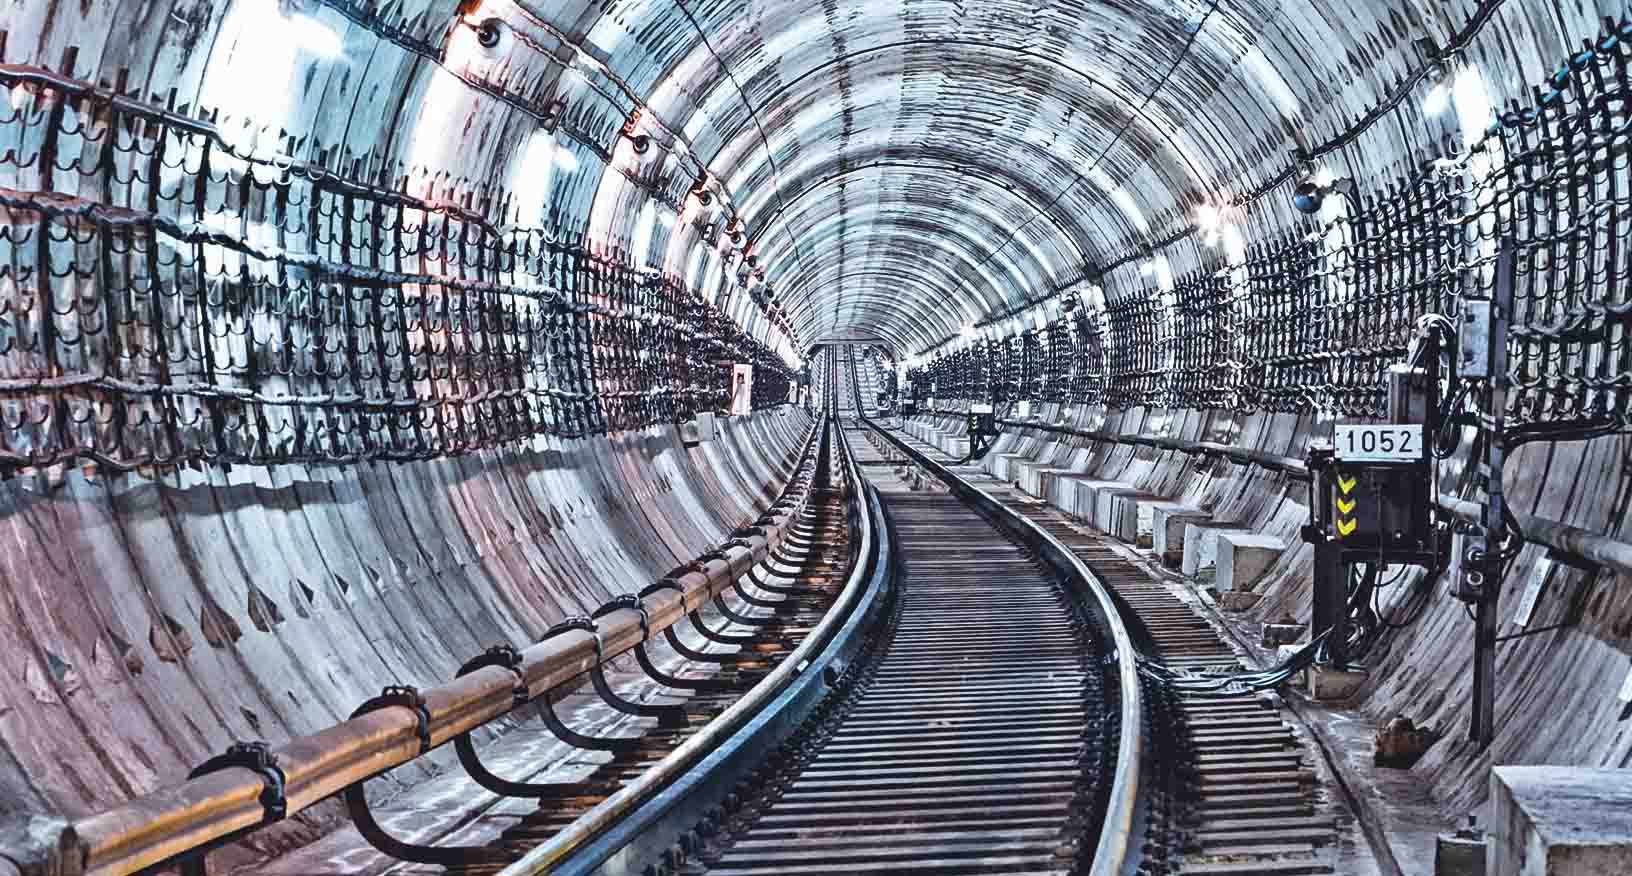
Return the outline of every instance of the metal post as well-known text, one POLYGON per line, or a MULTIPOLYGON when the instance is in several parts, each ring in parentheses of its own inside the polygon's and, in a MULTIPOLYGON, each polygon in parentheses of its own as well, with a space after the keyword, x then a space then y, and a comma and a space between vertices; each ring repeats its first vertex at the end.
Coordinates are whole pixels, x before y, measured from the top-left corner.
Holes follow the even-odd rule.
POLYGON ((1484 466, 1488 487, 1482 522, 1485 530, 1483 582, 1475 608, 1476 623, 1472 714, 1469 737, 1484 749, 1494 738, 1495 663, 1503 566, 1500 557, 1505 527, 1503 482, 1505 410, 1508 379, 1508 328, 1512 310, 1515 258, 1513 240, 1504 236, 1497 258, 1494 299, 1490 323, 1489 412, 1486 423, 1489 438, 1484 466))
POLYGON ((1311 635, 1317 637, 1329 630, 1326 646, 1332 668, 1339 671, 1347 670, 1346 642, 1347 638, 1347 580, 1346 567, 1342 560, 1343 549, 1339 542, 1328 539, 1315 545, 1314 585, 1311 635))

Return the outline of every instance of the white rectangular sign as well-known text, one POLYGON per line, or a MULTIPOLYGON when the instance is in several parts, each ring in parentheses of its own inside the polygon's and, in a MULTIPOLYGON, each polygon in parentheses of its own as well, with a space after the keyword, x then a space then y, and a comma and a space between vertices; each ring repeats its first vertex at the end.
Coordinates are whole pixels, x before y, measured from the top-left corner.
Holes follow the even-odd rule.
POLYGON ((1532 567, 1525 590, 1519 602, 1512 623, 1518 627, 1528 627, 1534 615, 1535 608, 1552 567, 1552 561, 1543 555, 1532 567))
POLYGON ((1425 456, 1422 425, 1418 424, 1403 425, 1393 424, 1372 425, 1336 425, 1334 438, 1336 460, 1352 462, 1412 462, 1422 460, 1425 456))
POLYGON ((733 383, 730 393, 730 414, 735 415, 745 415, 752 412, 751 400, 753 381, 753 368, 752 364, 736 363, 733 367, 733 383))

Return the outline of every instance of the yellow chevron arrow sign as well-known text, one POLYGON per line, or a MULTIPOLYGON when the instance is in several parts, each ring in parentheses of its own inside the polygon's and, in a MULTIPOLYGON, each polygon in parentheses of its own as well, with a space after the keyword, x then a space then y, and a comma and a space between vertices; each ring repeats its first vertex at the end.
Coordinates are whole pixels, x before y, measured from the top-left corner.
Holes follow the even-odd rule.
POLYGON ((1336 507, 1341 514, 1352 514, 1357 505, 1357 500, 1354 499, 1346 500, 1339 498, 1336 501, 1336 507))
POLYGON ((1339 474, 1338 479, 1338 485, 1344 495, 1350 494, 1357 483, 1359 479, 1352 477, 1345 477, 1339 474))
POLYGON ((1358 524, 1356 520, 1338 520, 1336 526, 1340 536, 1347 536, 1354 532, 1358 524))

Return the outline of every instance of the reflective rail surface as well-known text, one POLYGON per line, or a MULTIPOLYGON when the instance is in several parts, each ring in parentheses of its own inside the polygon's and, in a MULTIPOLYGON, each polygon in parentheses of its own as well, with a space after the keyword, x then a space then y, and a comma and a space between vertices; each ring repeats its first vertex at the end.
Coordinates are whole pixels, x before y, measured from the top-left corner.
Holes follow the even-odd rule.
MULTIPOLYGON (((1282 702, 1227 685, 1227 680, 1245 671, 1240 659, 1206 618, 1114 538, 1078 525, 1058 510, 989 475, 969 473, 969 484, 1048 532, 1086 566, 1117 602, 1140 654, 1146 734, 1140 783, 1142 822, 1128 864, 1154 874, 1252 873, 1256 876, 1308 876, 1351 871, 1334 851, 1339 845, 1338 817, 1334 807, 1320 799, 1311 760, 1320 756, 1295 735, 1282 702), (1213 688, 1204 693, 1174 678, 1213 688)), ((929 458, 942 458, 944 451, 906 438, 902 441, 929 458)))
POLYGON ((1003 872, 1066 873, 1080 869, 1072 835, 1101 818, 1104 780, 1114 769, 1116 725, 1097 720, 1105 708, 1100 657, 1090 627, 1074 617, 1073 600, 1035 556, 977 515, 959 498, 943 493, 911 493, 883 487, 900 554, 902 575, 894 610, 861 677, 797 754, 780 762, 775 780, 752 795, 718 852, 701 859, 710 875, 747 876, 809 872, 880 873, 902 870, 948 874, 1003 872))
MULTIPOLYGON (((1143 726, 1142 696, 1132 642, 1111 599, 1080 563, 1036 525, 961 486, 955 475, 940 469, 956 494, 916 494, 879 467, 885 460, 873 447, 857 442, 857 458, 883 497, 900 566, 885 622, 870 635, 857 677, 841 681, 829 702, 770 760, 737 788, 733 805, 707 813, 703 831, 652 871, 734 874, 913 871, 939 873, 1011 872, 1119 874, 1128 870, 1139 818, 1143 726)), ((854 367, 846 361, 840 416, 856 413, 854 367)))
POLYGON ((1106 737, 1115 750, 1108 752, 1102 776, 1105 795, 1092 852, 1081 872, 1107 876, 1129 872, 1138 865, 1137 846, 1142 824, 1145 705, 1138 670, 1138 654, 1118 607, 1104 585, 1073 553, 1037 524, 1008 509, 945 466, 916 450, 871 422, 873 431, 951 487, 961 501, 991 517, 1002 520, 1073 590, 1098 633, 1107 671, 1108 702, 1114 703, 1115 713, 1107 715, 1106 737))
POLYGON ((836 602, 788 658, 708 726, 616 794, 502 871, 502 876, 646 873, 653 859, 679 861, 699 846, 697 823, 703 812, 720 813, 734 783, 758 761, 795 731, 806 717, 854 674, 849 661, 861 644, 860 632, 881 595, 889 556, 881 535, 876 499, 870 502, 847 440, 835 424, 835 447, 844 460, 841 466, 846 494, 857 500, 850 503, 852 565, 836 602))
MULTIPOLYGON (((968 872, 1123 873, 1137 828, 1142 750, 1141 692, 1130 638, 1107 595, 1037 526, 1003 509, 989 522, 964 495, 910 493, 875 467, 883 460, 865 429, 836 430, 857 495, 867 495, 862 473, 878 488, 869 497, 877 522, 857 525, 856 563, 837 604, 795 654, 722 717, 604 803, 503 871, 506 876, 603 874, 883 872, 902 869, 947 874, 968 872)), ((829 359, 828 391, 849 398, 829 359)), ((833 406, 842 417, 855 409, 842 402, 833 406)))

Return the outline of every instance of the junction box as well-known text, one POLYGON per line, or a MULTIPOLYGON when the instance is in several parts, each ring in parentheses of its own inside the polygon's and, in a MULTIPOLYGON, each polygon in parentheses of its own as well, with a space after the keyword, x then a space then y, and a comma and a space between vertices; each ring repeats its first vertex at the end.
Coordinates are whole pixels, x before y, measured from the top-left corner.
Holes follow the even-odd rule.
POLYGON ((1429 446, 1433 432, 1427 421, 1436 404, 1424 372, 1402 368, 1390 370, 1388 415, 1392 422, 1337 425, 1331 441, 1311 444, 1307 463, 1312 476, 1310 518, 1301 535, 1315 547, 1314 605, 1311 620, 1312 637, 1331 631, 1325 644, 1332 670, 1348 669, 1348 607, 1352 566, 1363 563, 1380 573, 1387 565, 1408 564, 1432 568, 1438 563, 1434 485, 1429 446))
POLYGON ((971 404, 968 414, 967 430, 970 443, 970 459, 979 459, 989 450, 998 434, 995 416, 994 405, 987 403, 971 404))

